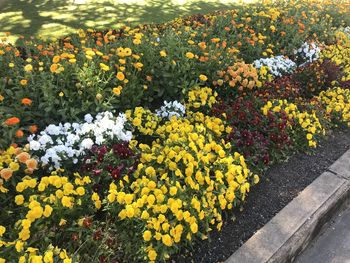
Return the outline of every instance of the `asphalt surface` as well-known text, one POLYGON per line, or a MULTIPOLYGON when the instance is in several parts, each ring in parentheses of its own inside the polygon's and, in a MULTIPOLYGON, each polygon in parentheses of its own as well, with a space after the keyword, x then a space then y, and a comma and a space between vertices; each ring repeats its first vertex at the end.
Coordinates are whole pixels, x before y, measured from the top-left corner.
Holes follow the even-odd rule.
POLYGON ((350 263, 350 206, 345 210, 337 213, 328 225, 319 235, 311 245, 296 259, 295 263, 350 263))

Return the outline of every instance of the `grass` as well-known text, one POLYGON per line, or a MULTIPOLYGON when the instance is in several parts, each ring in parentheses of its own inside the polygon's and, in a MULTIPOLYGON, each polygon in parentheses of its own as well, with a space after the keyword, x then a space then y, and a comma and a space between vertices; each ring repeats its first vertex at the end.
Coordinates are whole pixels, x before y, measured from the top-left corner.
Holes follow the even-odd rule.
POLYGON ((0 36, 4 36, 6 31, 11 33, 10 41, 15 42, 19 36, 41 36, 44 38, 57 37, 74 32, 81 28, 85 29, 90 28, 102 29, 105 28, 115 28, 125 25, 134 25, 148 23, 158 23, 167 21, 179 16, 183 16, 198 13, 207 13, 216 10, 231 8, 234 2, 250 2, 239 0, 0 0, 0 36))

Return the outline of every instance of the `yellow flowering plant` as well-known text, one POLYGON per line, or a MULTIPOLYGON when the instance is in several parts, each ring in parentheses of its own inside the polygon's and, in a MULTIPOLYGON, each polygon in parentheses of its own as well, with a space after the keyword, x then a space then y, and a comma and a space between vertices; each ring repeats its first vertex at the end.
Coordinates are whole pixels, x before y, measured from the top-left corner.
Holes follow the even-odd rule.
POLYGON ((350 90, 337 87, 338 88, 331 88, 325 91, 322 91, 317 98, 323 106, 324 105, 327 116, 331 122, 337 125, 343 124, 350 127, 350 90))
POLYGON ((225 125, 219 118, 206 116, 199 112, 195 113, 189 112, 187 118, 178 118, 174 116, 156 129, 155 133, 159 138, 150 145, 139 143, 137 147, 141 153, 140 162, 133 176, 132 183, 128 184, 123 181, 110 183, 108 198, 108 209, 113 214, 118 215, 118 221, 115 225, 122 240, 129 240, 126 244, 122 244, 124 251, 130 260, 151 262, 167 260, 182 247, 190 244, 197 239, 206 239, 209 231, 215 226, 220 230, 223 223, 223 211, 240 205, 244 200, 252 184, 258 180, 257 176, 253 176, 246 164, 243 156, 238 153, 230 155, 231 146, 220 139, 225 133, 225 125), (132 248, 127 244, 133 244, 132 248))

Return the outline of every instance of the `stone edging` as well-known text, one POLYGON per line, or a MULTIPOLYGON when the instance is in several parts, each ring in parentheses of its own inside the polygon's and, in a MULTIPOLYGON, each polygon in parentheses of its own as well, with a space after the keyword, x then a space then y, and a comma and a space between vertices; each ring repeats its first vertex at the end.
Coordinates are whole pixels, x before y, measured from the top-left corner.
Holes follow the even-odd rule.
POLYGON ((307 246, 320 231, 322 227, 342 205, 350 201, 350 149, 344 154, 313 182, 306 188, 284 208, 263 227, 259 230, 234 253, 227 259, 225 263, 250 263, 285 262, 292 262, 297 255, 307 247, 307 246))

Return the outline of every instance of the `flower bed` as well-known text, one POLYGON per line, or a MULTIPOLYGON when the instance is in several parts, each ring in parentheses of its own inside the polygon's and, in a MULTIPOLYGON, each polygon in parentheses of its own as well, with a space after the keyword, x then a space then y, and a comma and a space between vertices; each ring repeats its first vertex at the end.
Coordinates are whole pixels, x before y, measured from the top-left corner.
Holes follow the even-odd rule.
POLYGON ((242 206, 251 188, 257 183, 264 170, 297 151, 310 151, 331 128, 350 125, 350 46, 349 25, 350 5, 346 2, 301 1, 295 2, 279 2, 261 5, 239 6, 234 10, 188 17, 159 25, 149 25, 102 32, 82 31, 55 42, 47 42, 39 39, 26 41, 24 47, 15 47, 7 43, 0 44, 0 105, 1 109, 0 168, 0 203, 3 210, 0 219, 0 262, 96 262, 161 262, 207 238, 213 228, 221 230, 227 210, 242 206))

